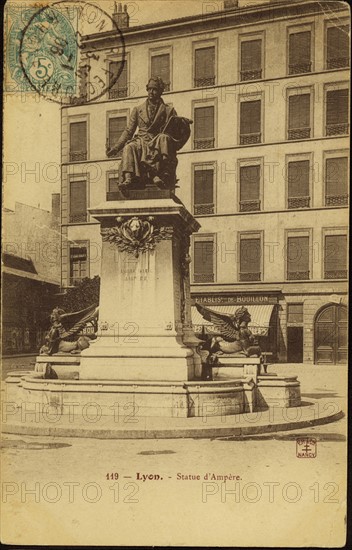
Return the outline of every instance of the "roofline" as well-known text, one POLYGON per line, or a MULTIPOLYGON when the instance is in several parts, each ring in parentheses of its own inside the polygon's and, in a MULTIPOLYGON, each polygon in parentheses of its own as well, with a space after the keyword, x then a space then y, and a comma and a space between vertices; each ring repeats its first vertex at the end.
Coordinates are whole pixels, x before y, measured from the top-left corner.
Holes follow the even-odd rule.
POLYGON ((34 280, 38 282, 46 283, 60 287, 60 282, 44 277, 40 275, 20 270, 14 268, 10 268, 6 266, 2 266, 2 273, 4 274, 16 276, 23 278, 34 280))
MULTIPOLYGON (((340 0, 321 0, 321 2, 316 2, 316 0, 289 0, 275 1, 273 2, 243 7, 241 8, 236 7, 229 9, 220 10, 214 13, 206 14, 200 14, 152 23, 120 29, 125 39, 131 38, 145 33, 161 31, 166 29, 170 32, 170 27, 174 27, 175 30, 190 23, 199 24, 206 22, 221 22, 221 20, 238 18, 240 23, 243 16, 260 13, 260 19, 263 15, 263 12, 270 12, 284 8, 293 15, 297 15, 297 10, 299 10, 299 14, 303 15, 305 10, 301 9, 310 7, 314 8, 314 12, 324 12, 324 4, 329 12, 333 9, 336 11, 348 10, 349 5, 340 0)), ((107 39, 116 37, 116 30, 106 31, 106 32, 87 35, 83 36, 83 40, 87 45, 107 39)))

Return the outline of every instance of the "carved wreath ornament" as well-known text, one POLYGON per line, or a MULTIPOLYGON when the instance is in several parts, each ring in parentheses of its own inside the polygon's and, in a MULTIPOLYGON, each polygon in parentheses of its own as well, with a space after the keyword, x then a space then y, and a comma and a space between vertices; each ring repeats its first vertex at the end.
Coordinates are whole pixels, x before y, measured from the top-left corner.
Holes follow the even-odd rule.
POLYGON ((159 228, 153 226, 154 217, 148 217, 145 221, 138 217, 134 217, 124 222, 122 217, 116 218, 118 225, 111 228, 101 229, 103 241, 108 241, 116 246, 120 251, 127 252, 138 258, 141 253, 145 253, 149 250, 154 250, 158 242, 165 239, 170 239, 172 235, 172 227, 163 226, 159 228))

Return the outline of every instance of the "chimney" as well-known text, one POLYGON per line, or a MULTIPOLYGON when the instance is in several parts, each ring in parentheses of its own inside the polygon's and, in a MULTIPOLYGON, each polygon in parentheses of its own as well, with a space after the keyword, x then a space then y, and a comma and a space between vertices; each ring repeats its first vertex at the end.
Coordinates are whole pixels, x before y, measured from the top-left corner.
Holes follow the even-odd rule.
POLYGON ((52 217, 52 223, 55 225, 60 223, 60 193, 53 193, 52 196, 52 213, 51 211, 52 217))
POLYGON ((122 5, 119 1, 118 6, 116 0, 114 3, 114 12, 112 15, 112 17, 115 23, 119 29, 125 29, 129 27, 129 15, 127 11, 127 5, 125 4, 122 11, 122 5))

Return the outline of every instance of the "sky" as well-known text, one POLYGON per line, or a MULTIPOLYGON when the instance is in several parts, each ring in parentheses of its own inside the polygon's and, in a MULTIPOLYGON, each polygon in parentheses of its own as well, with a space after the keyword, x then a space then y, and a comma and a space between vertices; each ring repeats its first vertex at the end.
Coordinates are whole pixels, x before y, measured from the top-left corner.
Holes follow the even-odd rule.
MULTIPOLYGON (((60 191, 60 106, 45 99, 34 93, 5 93, 3 106, 4 134, 3 157, 4 162, 3 175, 3 207, 13 209, 16 201, 45 209, 51 211, 51 194, 60 191)), ((162 0, 154 1, 144 0, 132 1, 126 0, 132 26, 201 13, 204 8, 204 2, 199 0, 162 0)), ((107 13, 112 14, 115 3, 111 0, 103 0, 99 2, 92 0, 92 3, 99 4, 107 13)), ((222 4, 221 0, 211 0, 211 9, 220 9, 222 4)), ((26 5, 21 0, 20 5, 26 5)))

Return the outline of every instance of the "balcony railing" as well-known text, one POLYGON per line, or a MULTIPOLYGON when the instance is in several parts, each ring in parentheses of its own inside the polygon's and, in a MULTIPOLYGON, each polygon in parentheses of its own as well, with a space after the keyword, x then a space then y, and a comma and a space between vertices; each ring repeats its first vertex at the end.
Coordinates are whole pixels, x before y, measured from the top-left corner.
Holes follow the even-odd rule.
POLYGON ((308 271, 288 271, 287 275, 287 279, 290 280, 308 280, 310 272, 308 271))
POLYGON ((311 130, 310 126, 305 128, 299 128, 289 129, 288 132, 288 139, 290 140, 303 139, 310 138, 311 130))
POLYGON ((300 74, 307 73, 311 72, 311 62, 307 62, 309 63, 291 64, 289 66, 289 74, 291 75, 296 74, 300 74))
POLYGON ((350 61, 349 57, 338 57, 334 58, 331 58, 327 60, 327 68, 329 69, 333 69, 344 68, 349 66, 350 61))
POLYGON ((212 273, 207 274, 201 273, 195 273, 194 276, 194 283, 203 283, 214 282, 215 278, 214 274, 212 273))
POLYGON ((327 279, 347 279, 347 270, 330 270, 326 271, 325 269, 324 278, 327 279))
POLYGON ((85 212, 80 213, 70 214, 69 219, 70 223, 82 223, 87 221, 87 213, 85 212))
POLYGON ((114 191, 112 192, 107 192, 106 195, 106 199, 107 201, 111 201, 120 200, 118 199, 122 196, 121 195, 118 191, 114 191))
POLYGON ((309 208, 310 206, 310 197, 308 196, 305 196, 301 197, 289 197, 288 200, 288 208, 290 209, 305 208, 309 208))
POLYGON ((331 206, 348 205, 349 194, 345 194, 343 195, 327 195, 325 199, 325 205, 327 206, 331 206))
POLYGON ((116 99, 123 98, 127 97, 128 93, 128 89, 127 86, 125 87, 117 88, 113 88, 109 89, 109 99, 116 99))
POLYGON ((194 87, 200 87, 211 86, 215 85, 215 76, 211 77, 203 78, 195 78, 194 83, 194 87))
POLYGON ((249 134, 241 134, 240 137, 240 144, 243 145, 259 143, 261 143, 261 133, 253 133, 249 134))
POLYGON ((330 124, 326 125, 326 134, 327 136, 338 135, 343 135, 348 134, 349 128, 349 124, 347 123, 340 123, 338 124, 330 124))
POLYGON ((210 203, 206 204, 198 204, 194 205, 194 214, 197 215, 203 215, 214 214, 214 203, 210 203))
POLYGON ((75 151, 69 153, 69 157, 71 162, 78 161, 83 161, 87 160, 87 151, 75 151))
POLYGON ((242 200, 244 201, 240 201, 240 211, 243 212, 255 211, 259 211, 261 206, 261 201, 259 200, 242 200))
POLYGON ((195 139, 194 142, 194 149, 207 149, 212 148, 214 147, 215 139, 216 138, 201 138, 199 139, 195 139))
POLYGON ((240 272, 239 277, 240 275, 240 281, 260 281, 261 279, 261 272, 240 272))
POLYGON ((258 69, 256 70, 245 70, 240 72, 241 77, 241 81, 256 80, 258 80, 262 78, 262 69, 258 69))
POLYGON ((80 284, 82 280, 87 276, 85 275, 86 276, 78 277, 70 277, 69 281, 69 285, 72 286, 76 286, 80 284))

